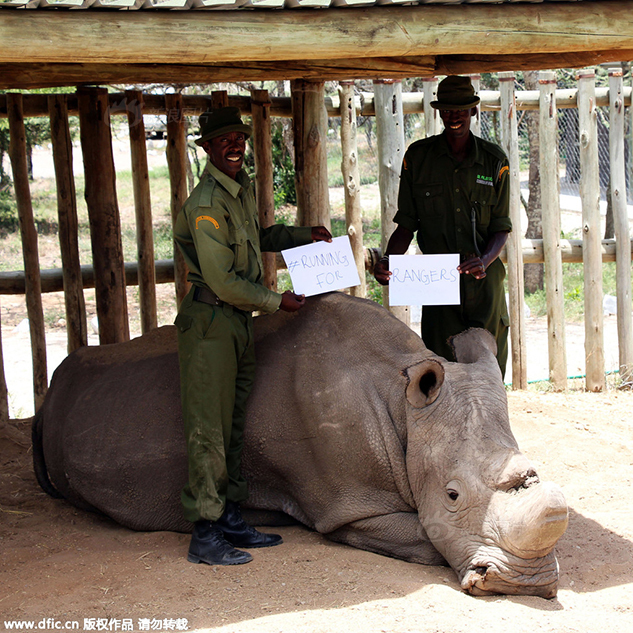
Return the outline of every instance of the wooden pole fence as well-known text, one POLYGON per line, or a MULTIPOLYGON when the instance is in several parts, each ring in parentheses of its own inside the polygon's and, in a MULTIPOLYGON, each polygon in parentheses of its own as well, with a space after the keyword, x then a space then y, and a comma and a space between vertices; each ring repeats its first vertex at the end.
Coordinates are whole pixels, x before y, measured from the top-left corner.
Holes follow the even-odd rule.
POLYGON ((360 281, 360 285, 350 289, 350 295, 366 298, 366 288, 363 240, 362 213, 360 195, 360 175, 358 159, 357 136, 357 117, 358 113, 355 102, 353 82, 341 82, 339 89, 341 108, 340 114, 341 120, 341 137, 342 159, 341 165, 345 202, 346 231, 350 241, 360 281))
POLYGON ((299 226, 312 226, 323 225, 330 229, 329 196, 327 169, 327 114, 324 104, 324 82, 301 80, 295 80, 291 82, 292 100, 293 127, 295 150, 295 179, 297 203, 297 222, 299 226))
POLYGON ((116 188, 116 182, 107 94, 105 89, 81 88, 78 92, 79 104, 80 134, 85 176, 85 197, 89 216, 93 261, 96 277, 96 301, 100 344, 108 344, 129 340, 129 326, 120 220, 116 188))
POLYGON ((602 265, 600 235, 600 208, 599 167, 597 125, 597 113, 595 103, 595 71, 586 71, 579 72, 579 142, 581 177, 580 191, 582 210, 584 282, 585 324, 586 388, 591 391, 602 391, 606 385, 604 370, 604 325, 602 300, 602 265))
MULTIPOLYGON (((253 140, 255 164, 255 175, 256 195, 260 227, 265 228, 271 226, 275 223, 274 179, 273 164, 272 123, 270 113, 271 104, 268 90, 251 90, 253 133, 253 140)), ((264 270, 264 277, 263 282, 266 287, 277 292, 277 274, 275 253, 269 252, 263 252, 262 259, 264 270)))
MULTIPOLYGON (((428 104, 435 98, 438 82, 437 78, 424 78, 423 86, 428 82, 429 88, 422 92, 402 93, 402 106, 404 114, 414 114, 434 111, 428 104)), ((24 94, 24 117, 48 116, 47 95, 24 94)), ((195 95, 182 95, 183 108, 188 117, 197 117, 210 107, 212 101, 209 96, 195 95)), ((144 114, 168 115, 169 108, 166 104, 167 95, 144 94, 144 114)), ((516 110, 539 110, 540 91, 516 91, 516 110)), ((270 115, 274 117, 292 118, 292 104, 291 97, 271 97, 270 115)), ((557 109, 578 108, 578 89, 572 89, 559 89, 555 90, 557 109)), ((479 94, 481 100, 480 111, 497 111, 501 110, 500 91, 481 90, 479 94)), ((374 94, 365 92, 356 95, 355 100, 361 116, 375 116, 375 103, 374 94)), ((126 115, 125 93, 109 93, 108 98, 112 116, 126 115)), ((252 114, 251 98, 246 96, 228 95, 228 105, 238 107, 243 116, 252 114)), ((338 96, 324 96, 323 102, 328 117, 338 117, 340 113, 340 100, 338 96)), ((596 87, 596 107, 609 107, 609 87, 596 87)), ((71 94, 66 96, 69 115, 78 115, 78 103, 76 95, 71 94)), ((625 107, 630 106, 633 89, 629 86, 625 86, 622 93, 625 107)), ((6 94, 0 94, 0 118, 7 118, 6 94)), ((439 128, 431 134, 440 132, 439 128)), ((439 119, 436 113, 434 118, 439 119)))
MULTIPOLYGON (((172 224, 175 225, 176 219, 189 194, 187 183, 187 159, 186 121, 183 111, 183 100, 181 94, 166 94, 165 99, 165 104, 168 110, 167 125, 167 145, 166 154, 169 173, 171 194, 170 201, 172 224)), ((187 281, 187 268, 182 254, 174 241, 173 248, 176 275, 175 282, 175 287, 177 306, 179 306, 189 290, 190 285, 187 281)))
POLYGON ((0 316, 0 425, 6 422, 10 419, 8 392, 4 368, 4 359, 2 342, 1 323, 1 314, 0 316))
MULTIPOLYGON (((174 260, 154 262, 151 209, 143 114, 167 114, 167 157, 171 190, 171 213, 174 220, 189 192, 186 118, 230 104, 253 117, 257 196, 261 226, 274 222, 271 116, 294 117, 299 222, 304 225, 329 224, 326 141, 328 116, 341 118, 342 167, 346 201, 346 224, 361 277, 372 268, 380 251, 363 248, 355 124, 358 115, 375 115, 378 140, 383 250, 393 230, 401 163, 405 149, 403 115, 424 112, 426 136, 442 131, 437 111, 430 106, 437 90, 437 77, 424 77, 422 93, 403 94, 399 80, 375 82, 373 94, 354 94, 353 84, 342 84, 338 96, 325 97, 323 81, 293 80, 291 97, 272 97, 264 90, 252 90, 250 96, 231 96, 225 91, 214 91, 211 96, 145 95, 138 91, 110 94, 101 89, 80 88, 75 95, 0 95, 0 117, 9 117, 11 140, 10 151, 25 259, 25 272, 0 273, 0 294, 26 294, 33 350, 35 403, 38 407, 46 391, 46 357, 41 292, 65 291, 69 351, 87 343, 87 332, 83 290, 95 286, 101 343, 127 340, 129 333, 125 285, 140 285, 142 332, 157 326, 155 284, 175 281, 178 303, 188 290, 184 261, 176 248, 174 260), (62 269, 38 271, 37 242, 26 165, 24 116, 50 117, 57 192, 62 269), (130 139, 137 231, 138 262, 124 265, 109 116, 127 114, 130 139), (79 265, 76 206, 68 116, 79 113, 94 267, 79 265)), ((585 273, 585 325, 586 387, 594 392, 605 388, 604 367, 601 262, 616 261, 620 368, 623 384, 633 384, 633 331, 630 306, 632 245, 627 214, 624 151, 624 107, 631 104, 632 87, 623 87, 621 73, 612 70, 608 88, 596 88, 590 73, 580 72, 578 89, 557 90, 552 73, 542 73, 539 91, 515 91, 513 73, 500 73, 500 91, 480 91, 481 111, 500 111, 502 141, 511 164, 511 213, 515 230, 500 258, 508 264, 514 388, 525 388, 527 380, 523 331, 522 263, 546 262, 550 377, 555 390, 566 388, 562 274, 562 262, 583 262, 585 273), (517 111, 540 109, 544 240, 520 239, 517 111), (556 113, 560 108, 578 108, 583 222, 583 240, 561 240, 556 113), (599 189, 597 174, 596 108, 610 106, 610 152, 616 240, 600 240, 599 189)), ((266 257, 266 285, 275 288, 277 270, 285 266, 278 254, 266 257)), ((408 308, 392 308, 407 323, 408 308)), ((0 417, 6 401, 0 398, 0 417)), ((363 296, 363 287, 351 291, 363 296)))
POLYGON ((132 176, 136 224, 137 250, 137 257, 139 268, 139 298, 142 334, 158 327, 156 296, 156 284, 154 270, 154 250, 152 216, 145 128, 143 117, 143 95, 141 91, 135 90, 128 90, 126 94, 131 157, 132 176))
POLYGON ((18 93, 7 94, 10 136, 9 154, 13 173, 15 194, 17 205, 24 263, 26 304, 30 330, 33 370, 34 405, 36 410, 42 405, 47 389, 47 370, 45 328, 41 295, 37 231, 35 225, 28 175, 25 128, 24 124, 22 95, 18 93))
MULTIPOLYGON (((393 219, 397 210, 397 205, 401 167, 405 151, 404 126, 401 96, 402 92, 402 85, 400 81, 383 80, 374 82, 374 90, 376 105, 376 132, 378 151, 378 173, 381 204, 381 250, 385 252, 388 241, 396 226, 393 219)), ((383 305, 388 306, 391 312, 406 324, 410 324, 410 312, 408 306, 391 306, 389 302, 389 286, 382 286, 383 305)))
POLYGON ((85 309, 85 303, 81 278, 78 233, 77 203, 73 170, 72 144, 65 95, 49 95, 48 100, 52 147, 56 181, 60 248, 64 274, 64 292, 67 334, 67 349, 69 353, 82 346, 87 345, 87 323, 85 309))
POLYGON ((622 71, 609 71, 610 117, 610 130, 609 139, 610 153, 611 195, 613 210, 616 245, 616 267, 617 315, 620 375, 623 383, 629 387, 633 388, 633 320, 631 310, 631 266, 627 251, 627 247, 630 237, 627 203, 624 146, 624 107, 622 71))
POLYGON ((527 357, 525 323, 523 261, 521 243, 521 222, 518 132, 514 86, 515 74, 510 73, 499 73, 502 110, 501 122, 503 147, 509 159, 510 199, 510 216, 513 227, 506 244, 507 254, 511 353, 513 389, 527 389, 527 357))
MULTIPOLYGON (((428 78, 423 78, 423 96, 421 106, 424 114, 425 134, 426 138, 440 133, 442 129, 442 124, 438 110, 430 105, 432 101, 436 99, 439 81, 435 76, 428 78)), ((403 113, 410 113, 404 106, 411 104, 411 100, 407 98, 410 95, 403 95, 403 113)), ((367 98, 365 101, 365 110, 364 114, 370 110, 370 102, 367 98)), ((419 104, 419 97, 414 103, 419 104)))
POLYGON ((552 385, 555 390, 562 391, 567 387, 567 369, 564 324, 564 296, 562 266, 560 254, 560 194, 557 131, 558 133, 555 87, 556 83, 555 74, 550 71, 541 71, 539 77, 541 98, 539 114, 540 144, 540 168, 543 223, 543 244, 544 250, 548 332, 549 372, 552 385))
MULTIPOLYGON (((0 295, 25 295, 25 271, 12 271, 10 272, 0 272, 0 295)), ((64 290, 63 268, 42 269, 40 275, 42 293, 60 292, 64 290)), ((563 263, 583 263, 583 240, 561 240, 560 245, 561 259, 563 263)), ((522 239, 522 258, 525 263, 544 263, 543 241, 538 239, 522 239)), ((155 260, 155 272, 157 284, 174 283, 174 259, 155 260)), ((602 240, 600 246, 601 261, 605 263, 616 261, 616 240, 602 240)), ((138 262, 127 262, 124 268, 125 272, 126 286, 138 286, 138 262)), ((371 248, 364 248, 364 269, 372 274, 374 262, 381 257, 381 249, 371 248)), ((95 276, 93 267, 89 265, 81 265, 82 286, 84 290, 95 288, 95 276)), ((275 254, 276 270, 283 270, 287 268, 281 254, 275 254)), ((500 258, 503 263, 508 263, 507 247, 501 251, 500 258)), ((633 262, 633 239, 630 244, 630 255, 633 262)))

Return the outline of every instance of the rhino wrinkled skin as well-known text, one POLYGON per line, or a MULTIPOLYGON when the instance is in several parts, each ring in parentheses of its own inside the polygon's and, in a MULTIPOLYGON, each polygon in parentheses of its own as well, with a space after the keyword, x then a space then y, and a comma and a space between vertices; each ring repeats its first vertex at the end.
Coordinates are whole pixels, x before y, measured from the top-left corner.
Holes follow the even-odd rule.
MULTIPOLYGON (((379 305, 337 293, 308 299, 305 308, 294 314, 280 313, 256 318, 257 376, 248 409, 243 468, 250 485, 249 507, 260 510, 281 511, 335 541, 412 562, 434 565, 448 563, 455 571, 464 590, 472 594, 528 594, 549 598, 556 595, 559 569, 552 548, 566 529, 568 513, 562 491, 554 484, 540 482, 532 465, 520 452, 509 425, 506 394, 494 355, 495 341, 485 330, 472 329, 452 339, 458 362, 450 363, 428 351, 418 336, 379 305)), ((98 510, 131 529, 188 531, 192 528, 182 517, 179 497, 188 469, 180 409, 175 327, 167 326, 127 343, 79 349, 56 370, 44 404, 33 420, 35 470, 43 489, 85 509, 98 510)))

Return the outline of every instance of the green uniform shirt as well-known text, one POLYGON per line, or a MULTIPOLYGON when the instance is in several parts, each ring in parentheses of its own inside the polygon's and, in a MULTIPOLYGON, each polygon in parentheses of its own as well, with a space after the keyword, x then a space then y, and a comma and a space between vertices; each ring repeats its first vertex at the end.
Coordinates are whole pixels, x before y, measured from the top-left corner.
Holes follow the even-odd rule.
POLYGON ((203 176, 185 203, 177 218, 174 229, 174 238, 182 253, 189 269, 188 280, 198 286, 207 286, 223 301, 245 311, 259 310, 268 313, 276 312, 281 302, 281 295, 270 290, 261 284, 263 270, 261 251, 278 251, 311 242, 311 228, 274 225, 265 229, 260 229, 253 189, 250 180, 244 171, 239 172, 235 181, 208 162, 203 176))
POLYGON ((498 146, 471 135, 473 143, 471 151, 464 161, 459 164, 451 157, 444 133, 414 143, 408 148, 403 162, 397 212, 393 221, 416 233, 418 242, 423 254, 459 253, 464 257, 471 256, 475 253, 471 213, 475 208, 477 245, 482 252, 493 233, 512 229, 509 213, 509 196, 508 161, 504 153, 498 146))
MULTIPOLYGON (((408 148, 403 162, 398 202, 399 209, 394 218, 395 222, 415 233, 421 250, 425 254, 460 253, 461 262, 476 254, 475 241, 482 254, 493 233, 512 230, 509 214, 509 169, 507 157, 499 147, 471 134, 472 145, 469 153, 460 164, 452 157, 444 133, 414 143, 408 148)), ((476 280, 472 275, 460 275, 461 306, 425 306, 423 311, 422 338, 430 349, 447 358, 452 359, 452 350, 446 341, 451 336, 470 327, 482 327, 489 330, 497 340, 499 361, 503 373, 505 364, 508 317, 503 285, 506 270, 498 257, 489 266, 483 279, 476 280)))

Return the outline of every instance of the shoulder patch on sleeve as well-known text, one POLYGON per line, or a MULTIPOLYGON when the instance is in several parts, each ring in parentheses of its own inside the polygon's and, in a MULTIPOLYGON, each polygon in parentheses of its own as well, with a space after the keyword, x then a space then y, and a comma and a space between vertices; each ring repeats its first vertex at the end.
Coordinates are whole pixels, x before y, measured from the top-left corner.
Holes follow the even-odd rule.
POLYGON ((205 220, 209 221, 213 224, 216 229, 220 228, 219 224, 216 219, 208 215, 201 215, 196 218, 196 229, 198 229, 198 226, 199 222, 205 220))
POLYGON ((509 172, 509 167, 510 166, 506 165, 500 168, 498 175, 498 180, 500 180, 504 173, 509 172))

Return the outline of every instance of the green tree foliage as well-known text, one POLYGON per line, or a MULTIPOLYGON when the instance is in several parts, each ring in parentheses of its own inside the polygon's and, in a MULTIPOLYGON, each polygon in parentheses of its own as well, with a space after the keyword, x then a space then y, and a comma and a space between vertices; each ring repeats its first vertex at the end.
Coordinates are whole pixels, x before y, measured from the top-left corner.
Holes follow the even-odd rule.
POLYGON ((295 169, 293 159, 286 145, 284 138, 282 120, 273 120, 272 139, 273 167, 273 178, 275 209, 285 204, 296 204, 295 173, 295 169))

